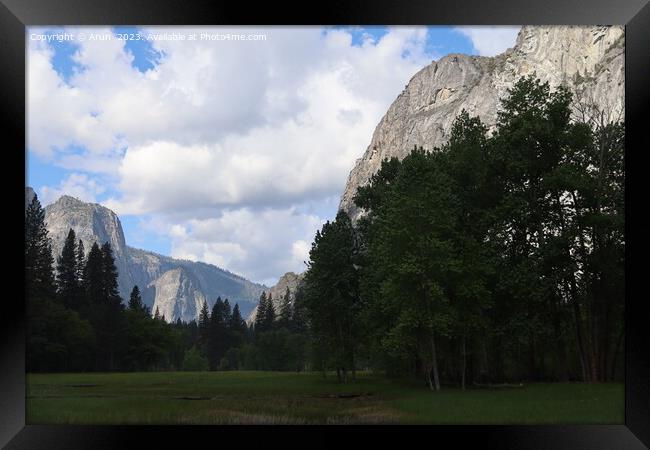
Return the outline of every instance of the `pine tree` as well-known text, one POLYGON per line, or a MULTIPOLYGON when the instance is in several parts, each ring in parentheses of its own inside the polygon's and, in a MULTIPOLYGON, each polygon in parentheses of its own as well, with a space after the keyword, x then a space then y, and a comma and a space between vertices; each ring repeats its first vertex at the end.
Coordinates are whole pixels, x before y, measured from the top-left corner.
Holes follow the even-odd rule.
POLYGON ((267 296, 265 292, 260 295, 260 300, 256 314, 255 323, 255 333, 263 333, 272 329, 275 318, 275 311, 271 294, 267 296))
POLYGON ((77 247, 77 253, 76 257, 77 261, 77 277, 80 287, 83 286, 83 273, 85 262, 85 257, 83 240, 79 239, 77 247))
POLYGON ((265 327, 266 323, 267 298, 266 293, 262 292, 257 308, 255 320, 254 324, 255 332, 260 333, 266 331, 265 327))
POLYGON ((131 311, 141 312, 146 314, 147 307, 143 304, 139 288, 136 284, 132 290, 130 296, 128 307, 131 311))
POLYGON ((272 329, 275 321, 276 315, 275 308, 273 303, 272 294, 270 293, 267 299, 266 307, 264 317, 265 327, 268 331, 272 329))
POLYGON ((115 261, 110 243, 106 242, 101 248, 103 264, 104 290, 105 299, 114 309, 123 302, 119 295, 118 284, 118 272, 115 265, 115 261))
POLYGON ((198 343, 200 351, 205 355, 207 355, 207 348, 209 340, 209 332, 210 316, 207 301, 204 301, 201 308, 199 315, 198 324, 198 343))
POLYGON ((246 323, 241 315, 240 310, 238 303, 236 303, 233 309, 229 327, 232 331, 235 336, 236 343, 235 345, 241 342, 245 335, 247 330, 246 323))
POLYGON ((357 344, 359 295, 358 290, 358 275, 354 266, 355 248, 354 230, 346 213, 339 211, 334 222, 325 222, 321 231, 317 231, 310 253, 310 265, 305 277, 307 288, 305 294, 305 305, 309 313, 310 324, 312 325, 314 343, 322 349, 323 359, 328 359, 337 370, 339 380, 347 382, 348 370, 352 370, 352 378, 355 373, 355 352, 357 344))
POLYGON ((219 296, 214 304, 210 318, 209 331, 208 358, 212 370, 216 370, 219 367, 221 360, 225 355, 229 346, 228 326, 230 321, 230 307, 228 301, 223 301, 219 296))
POLYGON ((57 259, 57 273, 56 277, 57 291, 58 296, 65 307, 78 311, 80 306, 79 295, 80 297, 80 289, 78 277, 76 238, 74 230, 71 228, 68 234, 63 247, 61 255, 57 259))
MULTIPOLYGON (((25 277, 27 324, 27 344, 26 361, 28 371, 39 370, 52 370, 50 363, 53 359, 57 362, 61 360, 56 350, 67 350, 62 342, 59 333, 54 334, 51 317, 54 309, 62 309, 60 305, 54 303, 56 292, 53 270, 53 259, 47 230, 44 221, 44 212, 35 194, 25 212, 25 277)), ((58 326, 60 331, 60 324, 53 323, 58 326)))
POLYGON ((305 307, 304 288, 302 285, 299 285, 295 293, 292 311, 292 318, 290 328, 292 332, 299 333, 303 333, 308 329, 307 318, 306 319, 307 312, 305 307))
POLYGON ((224 301, 224 307, 223 305, 224 311, 224 320, 228 323, 230 322, 232 314, 232 311, 231 306, 227 297, 224 301))
MULTIPOLYGON (((83 287, 85 298, 85 308, 90 308, 101 302, 104 296, 103 281, 103 258, 102 253, 97 243, 94 243, 89 251, 83 271, 83 287)), ((88 314, 89 311, 84 311, 83 314, 88 314)))
POLYGON ((228 351, 230 367, 239 368, 243 365, 242 347, 248 338, 248 328, 240 313, 239 305, 236 303, 233 310, 228 329, 229 329, 230 341, 230 350, 228 351))
POLYGON ((282 298, 278 319, 278 324, 280 327, 284 327, 288 328, 290 326, 292 318, 292 309, 290 291, 288 286, 287 286, 285 294, 282 298))
POLYGON ((56 293, 53 270, 53 260, 50 242, 44 220, 45 216, 44 211, 36 195, 35 195, 28 206, 25 216, 25 271, 26 291, 28 302, 37 299, 53 299, 56 293))
POLYGON ((114 370, 121 337, 122 317, 121 313, 123 309, 121 296, 119 296, 117 279, 118 275, 110 245, 107 241, 101 248, 95 242, 89 252, 84 271, 84 286, 87 314, 96 332, 97 338, 97 344, 96 367, 100 370, 114 370))

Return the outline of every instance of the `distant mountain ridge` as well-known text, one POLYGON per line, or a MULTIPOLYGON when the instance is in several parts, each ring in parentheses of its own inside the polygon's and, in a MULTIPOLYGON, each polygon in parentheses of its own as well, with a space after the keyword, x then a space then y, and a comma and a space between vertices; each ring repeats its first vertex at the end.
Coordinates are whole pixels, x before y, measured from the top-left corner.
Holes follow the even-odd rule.
MULTIPOLYGON (((197 319, 202 304, 205 300, 211 308, 217 297, 228 298, 232 304, 239 303, 243 315, 247 314, 256 306, 262 291, 267 290, 266 286, 254 283, 240 276, 210 264, 177 259, 133 247, 127 246, 119 217, 113 211, 99 204, 85 202, 70 196, 64 195, 55 202, 45 207, 45 222, 51 239, 54 258, 60 254, 66 237, 70 228, 74 230, 78 239, 82 240, 86 254, 95 241, 100 245, 108 241, 112 246, 118 271, 118 282, 120 294, 126 303, 133 285, 138 285, 142 293, 143 301, 154 313, 156 309, 169 321, 181 320, 186 321, 197 319)), ((26 205, 34 195, 34 191, 29 187, 25 187, 26 205)))

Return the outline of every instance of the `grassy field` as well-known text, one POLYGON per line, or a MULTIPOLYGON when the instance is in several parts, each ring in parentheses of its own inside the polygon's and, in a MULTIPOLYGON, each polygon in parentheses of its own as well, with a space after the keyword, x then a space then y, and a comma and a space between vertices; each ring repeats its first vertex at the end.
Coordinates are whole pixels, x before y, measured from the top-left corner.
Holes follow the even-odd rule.
POLYGON ((27 424, 366 424, 621 424, 624 419, 624 389, 622 384, 530 384, 520 388, 460 390, 448 387, 437 393, 428 391, 424 386, 362 373, 356 382, 345 385, 336 383, 334 376, 324 378, 317 373, 239 372, 159 372, 152 373, 72 374, 31 374, 27 376, 27 424))

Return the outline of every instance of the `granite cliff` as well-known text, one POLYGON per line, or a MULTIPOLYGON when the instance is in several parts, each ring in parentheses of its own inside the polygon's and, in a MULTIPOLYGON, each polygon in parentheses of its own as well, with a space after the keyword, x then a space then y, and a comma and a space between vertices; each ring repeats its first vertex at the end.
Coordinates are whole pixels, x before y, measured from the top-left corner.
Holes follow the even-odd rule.
POLYGON ((563 84, 585 101, 594 101, 613 115, 622 115, 624 108, 624 28, 619 26, 524 26, 519 33, 514 47, 495 57, 486 57, 451 54, 433 62, 415 74, 390 107, 375 129, 369 145, 349 175, 339 206, 355 220, 362 214, 352 201, 358 187, 364 185, 379 168, 383 159, 392 157, 403 158, 416 146, 431 150, 444 144, 448 138, 454 118, 465 108, 471 116, 478 116, 491 130, 496 121, 499 102, 519 78, 534 73, 543 81, 548 81, 552 89, 563 84))
MULTIPOLYGON (((126 245, 125 238, 119 218, 113 211, 98 204, 84 202, 69 196, 63 196, 55 202, 45 207, 45 221, 52 244, 53 256, 60 255, 66 237, 70 228, 74 230, 78 239, 82 240, 87 253, 95 241, 100 245, 108 241, 113 249, 117 268, 120 295, 126 302, 134 285, 138 285, 141 290, 144 303, 151 308, 152 314, 157 309, 169 321, 180 319, 184 321, 196 319, 204 300, 211 307, 218 296, 229 299, 232 304, 239 303, 243 314, 247 314, 257 304, 261 292, 268 287, 253 283, 240 276, 209 264, 176 259, 126 245)), ((32 189, 27 187, 25 191, 27 203, 34 194, 32 189)))
MULTIPOLYGON (((265 290, 266 294, 271 296, 276 313, 276 315, 279 313, 282 302, 288 287, 290 294, 290 301, 292 304, 295 299, 295 295, 299 284, 304 278, 304 274, 296 274, 293 272, 287 272, 278 281, 278 283, 269 289, 265 290)), ((255 317, 257 313, 257 306, 251 311, 251 312, 246 321, 249 325, 255 321, 255 317)))

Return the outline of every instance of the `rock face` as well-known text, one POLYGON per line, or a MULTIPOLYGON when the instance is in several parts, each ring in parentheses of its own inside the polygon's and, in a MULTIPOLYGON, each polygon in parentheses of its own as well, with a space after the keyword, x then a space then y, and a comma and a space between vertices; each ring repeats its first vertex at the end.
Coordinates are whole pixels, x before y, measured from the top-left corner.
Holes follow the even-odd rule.
POLYGON ((471 116, 478 116, 492 130, 496 121, 499 101, 520 77, 534 73, 543 81, 548 81, 552 89, 563 84, 585 101, 594 101, 601 107, 622 118, 624 107, 624 28, 619 26, 598 26, 588 27, 566 26, 526 26, 521 29, 514 47, 495 57, 485 57, 451 54, 433 62, 414 75, 406 87, 393 103, 374 131, 370 144, 351 172, 339 205, 354 221, 362 214, 352 201, 358 187, 364 185, 380 167, 383 159, 392 157, 403 158, 416 146, 431 150, 444 144, 448 138, 454 118, 465 108, 471 116))
MULTIPOLYGON (((52 243, 52 250, 55 257, 60 254, 66 237, 70 228, 74 230, 78 239, 82 240, 86 254, 94 243, 102 244, 109 241, 113 249, 117 268, 120 294, 126 303, 134 285, 138 285, 142 293, 143 301, 154 313, 156 309, 169 321, 174 321, 179 318, 184 321, 196 319, 204 300, 211 307, 218 296, 229 299, 232 304, 239 303, 242 314, 247 314, 256 305, 265 286, 253 283, 244 278, 209 264, 176 259, 127 246, 119 218, 113 211, 98 204, 84 202, 69 196, 63 196, 54 203, 45 207, 45 221, 52 243)), ((26 188, 26 200, 34 194, 32 188, 26 188)))
MULTIPOLYGON (((290 301, 292 305, 295 298, 295 294, 299 284, 304 279, 304 274, 296 274, 293 272, 288 272, 281 277, 276 285, 265 291, 267 295, 271 295, 276 313, 276 315, 279 313, 281 304, 286 292, 288 286, 290 293, 290 301)), ((257 306, 251 311, 251 312, 246 321, 249 325, 255 321, 255 317, 257 313, 257 306)))
POLYGON ((118 273, 118 282, 122 298, 127 299, 133 286, 128 265, 128 258, 125 240, 120 221, 114 212, 98 204, 83 202, 73 197, 64 195, 55 202, 45 207, 45 221, 52 244, 52 252, 55 259, 60 255, 66 238, 70 228, 74 230, 77 238, 82 240, 86 254, 96 241, 100 246, 107 241, 111 244, 118 273))
POLYGON ((26 187, 25 194, 25 211, 26 211, 28 206, 31 202, 33 198, 35 195, 35 193, 31 187, 26 187))
POLYGON ((183 268, 179 267, 167 271, 150 283, 149 287, 154 289, 155 293, 155 299, 152 310, 157 311, 165 318, 170 317, 197 317, 206 298, 204 294, 198 289, 198 284, 192 275, 183 268))

